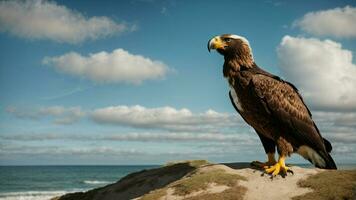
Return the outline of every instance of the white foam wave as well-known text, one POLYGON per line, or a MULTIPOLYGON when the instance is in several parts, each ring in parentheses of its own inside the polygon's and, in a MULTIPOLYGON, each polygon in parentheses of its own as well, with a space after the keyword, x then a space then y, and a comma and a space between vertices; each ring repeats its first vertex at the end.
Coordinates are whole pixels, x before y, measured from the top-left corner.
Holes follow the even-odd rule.
POLYGON ((0 193, 0 200, 48 200, 52 198, 66 194, 67 193, 80 191, 78 190, 74 191, 35 191, 17 192, 10 192, 0 193))
POLYGON ((92 180, 84 180, 86 181, 82 181, 86 184, 96 185, 99 184, 108 184, 113 182, 106 181, 92 180))

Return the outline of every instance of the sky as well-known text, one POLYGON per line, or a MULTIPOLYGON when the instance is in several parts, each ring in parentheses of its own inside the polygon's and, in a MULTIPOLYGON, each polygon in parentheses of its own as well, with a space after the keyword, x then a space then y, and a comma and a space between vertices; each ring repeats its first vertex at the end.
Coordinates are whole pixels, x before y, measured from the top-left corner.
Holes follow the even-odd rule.
MULTIPOLYGON (((249 40, 257 65, 295 84, 298 88, 312 112, 315 121, 321 132, 333 145, 332 155, 337 163, 356 163, 356 65, 353 58, 356 47, 356 1, 194 1, 156 0, 104 1, 33 0, 20 1, 0 1, 0 165, 99 165, 162 164, 176 160, 205 159, 214 162, 240 162, 267 159, 258 137, 235 111, 228 97, 229 87, 222 73, 223 57, 217 53, 207 51, 207 41, 214 36, 226 33, 241 35, 249 40)), ((288 162, 306 163, 299 155, 293 155, 288 162)))

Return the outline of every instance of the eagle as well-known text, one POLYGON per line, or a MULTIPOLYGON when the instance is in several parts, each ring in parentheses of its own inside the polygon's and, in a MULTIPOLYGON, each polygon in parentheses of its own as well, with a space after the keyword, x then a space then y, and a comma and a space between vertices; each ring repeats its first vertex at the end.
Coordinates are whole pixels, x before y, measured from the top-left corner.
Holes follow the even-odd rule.
POLYGON ((285 161, 292 153, 297 153, 306 159, 318 168, 329 169, 337 169, 336 165, 330 154, 332 147, 330 142, 322 137, 318 128, 312 118, 312 114, 306 105, 302 97, 295 86, 277 76, 262 69, 255 63, 251 47, 248 40, 244 37, 238 35, 228 34, 219 35, 214 37, 208 41, 208 51, 214 49, 219 53, 224 56, 223 73, 228 82, 230 89, 229 96, 233 106, 247 124, 254 128, 261 141, 267 156, 267 162, 254 161, 251 164, 258 166, 273 177, 279 175, 285 176, 288 172, 293 173, 293 171, 286 166, 285 161), (275 158, 276 148, 279 156, 277 162, 275 158))

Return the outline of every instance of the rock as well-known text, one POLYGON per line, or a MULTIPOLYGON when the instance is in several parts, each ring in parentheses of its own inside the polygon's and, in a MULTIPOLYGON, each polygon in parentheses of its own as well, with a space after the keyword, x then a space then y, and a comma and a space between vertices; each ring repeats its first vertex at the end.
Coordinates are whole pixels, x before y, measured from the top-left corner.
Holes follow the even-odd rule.
POLYGON ((200 160, 174 163, 171 163, 159 168, 142 171, 130 174, 113 184, 98 188, 85 192, 70 193, 54 199, 55 200, 123 200, 127 199, 144 200, 178 200, 182 199, 193 200, 205 199, 218 200, 223 199, 230 200, 234 200, 272 199, 276 200, 295 199, 350 199, 355 198, 356 186, 356 170, 350 171, 332 171, 317 169, 309 169, 293 166, 291 167, 295 174, 284 177, 278 176, 271 179, 270 175, 264 174, 261 170, 252 168, 246 163, 213 164, 200 160))

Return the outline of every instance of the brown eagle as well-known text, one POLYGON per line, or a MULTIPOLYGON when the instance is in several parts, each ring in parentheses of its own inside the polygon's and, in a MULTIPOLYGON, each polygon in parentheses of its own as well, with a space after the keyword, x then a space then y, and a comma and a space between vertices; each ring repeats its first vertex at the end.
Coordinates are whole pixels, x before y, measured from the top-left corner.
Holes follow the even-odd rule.
POLYGON ((293 153, 298 153, 317 167, 327 169, 336 169, 336 165, 330 154, 332 147, 329 141, 322 137, 312 118, 312 115, 295 86, 277 76, 265 71, 257 66, 254 60, 251 48, 247 39, 241 36, 229 34, 224 34, 210 39, 208 43, 208 50, 215 49, 224 56, 223 75, 227 79, 231 89, 229 93, 230 99, 235 109, 249 125, 253 127, 260 138, 268 158, 267 162, 263 163, 256 161, 251 163, 265 169, 265 172, 274 176, 280 174, 284 176, 288 172, 292 172, 285 164, 285 159, 293 153), (279 155, 278 161, 276 161, 274 156, 276 147, 279 155))

